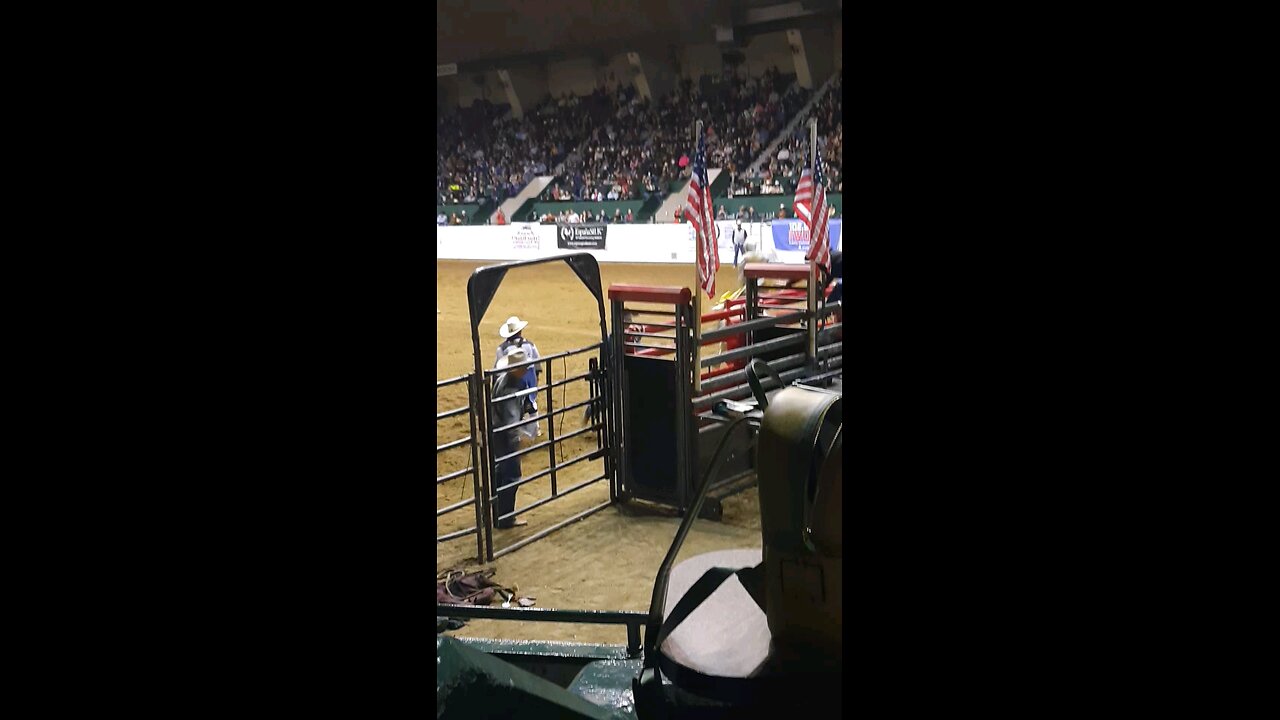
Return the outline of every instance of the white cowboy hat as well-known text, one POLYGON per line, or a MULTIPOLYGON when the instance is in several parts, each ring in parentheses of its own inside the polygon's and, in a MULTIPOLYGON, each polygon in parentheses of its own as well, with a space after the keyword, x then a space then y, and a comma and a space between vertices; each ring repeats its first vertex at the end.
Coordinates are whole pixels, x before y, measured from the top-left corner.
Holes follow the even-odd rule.
POLYGON ((512 346, 508 348, 506 354, 498 359, 496 366, 498 368, 504 368, 511 364, 517 364, 526 361, 528 358, 522 348, 512 346))
POLYGON ((499 334, 501 338, 506 339, 517 334, 529 324, 527 321, 522 321, 516 316, 511 316, 499 329, 499 334))

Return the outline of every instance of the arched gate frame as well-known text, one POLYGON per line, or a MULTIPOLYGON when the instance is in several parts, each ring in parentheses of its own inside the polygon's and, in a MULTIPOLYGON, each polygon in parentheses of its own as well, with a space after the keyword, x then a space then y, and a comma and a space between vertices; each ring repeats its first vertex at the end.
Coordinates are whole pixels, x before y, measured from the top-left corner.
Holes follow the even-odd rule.
MULTIPOLYGON (((615 427, 612 406, 608 396, 607 330, 603 296, 598 263, 592 254, 580 252, 530 260, 505 263, 478 268, 468 280, 467 292, 474 360, 473 395, 477 404, 473 411, 477 424, 482 491, 479 496, 486 557, 488 561, 519 548, 607 506, 617 499, 614 448, 615 427), (495 459, 492 455, 492 437, 495 430, 491 422, 492 403, 501 398, 492 398, 490 379, 500 371, 483 367, 479 328, 499 287, 510 271, 530 266, 558 262, 566 263, 595 299, 599 321, 600 341, 580 348, 509 366, 514 367, 546 364, 548 384, 537 386, 536 392, 547 391, 545 408, 538 414, 502 430, 546 419, 550 436, 543 444, 551 450, 548 470, 520 478, 513 486, 522 485, 549 473, 553 495, 508 514, 513 516, 603 479, 609 483, 609 500, 566 519, 506 547, 495 549, 493 542, 494 519, 491 508, 496 498, 493 485, 495 459), (571 435, 556 438, 553 419, 555 415, 593 405, 600 411, 591 425, 602 433, 597 451, 562 463, 555 462, 554 446, 571 435), (556 470, 577 461, 603 457, 604 475, 559 492, 556 483, 556 470), (598 369, 585 375, 551 382, 550 362, 558 358, 595 351, 598 369), (599 395, 592 394, 587 401, 560 408, 554 408, 551 389, 576 380, 587 380, 599 395)), ((519 451, 521 455, 536 450, 536 446, 519 451)))

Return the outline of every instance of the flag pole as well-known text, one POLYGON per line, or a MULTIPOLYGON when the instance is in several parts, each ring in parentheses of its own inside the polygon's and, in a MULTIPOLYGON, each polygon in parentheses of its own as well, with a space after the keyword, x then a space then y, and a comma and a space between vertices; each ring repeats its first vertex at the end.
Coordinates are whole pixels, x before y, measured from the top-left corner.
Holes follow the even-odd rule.
MULTIPOLYGON (((700 364, 701 352, 701 298, 702 292, 698 258, 700 249, 697 240, 696 233, 692 232, 692 224, 690 223, 691 234, 694 238, 694 269, 695 281, 693 287, 694 302, 693 307, 693 323, 694 349, 693 378, 694 392, 696 396, 701 393, 701 368, 700 364)), ((695 154, 703 131, 703 121, 699 120, 695 123, 694 138, 695 154)), ((697 163, 691 163, 691 168, 697 163)))
POLYGON ((812 195, 810 200, 809 253, 811 255, 809 272, 808 293, 809 326, 808 331, 808 353, 810 361, 817 364, 816 346, 817 334, 817 304, 818 290, 817 255, 814 251, 813 241, 817 231, 819 220, 816 216, 817 176, 816 158, 817 150, 817 127, 816 118, 811 116, 808 121, 810 132, 809 156, 811 177, 814 178, 812 195))

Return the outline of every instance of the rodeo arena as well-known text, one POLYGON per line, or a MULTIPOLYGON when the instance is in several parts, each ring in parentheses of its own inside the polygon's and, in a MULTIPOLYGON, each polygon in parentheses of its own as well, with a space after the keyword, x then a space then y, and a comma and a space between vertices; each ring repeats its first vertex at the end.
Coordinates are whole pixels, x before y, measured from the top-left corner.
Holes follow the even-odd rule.
POLYGON ((840 710, 842 706, 842 499, 843 275, 841 3, 725 0, 710 3, 626 2, 473 3, 443 0, 437 4, 437 140, 436 616, 437 717, 602 718, 742 718, 786 708, 840 710))

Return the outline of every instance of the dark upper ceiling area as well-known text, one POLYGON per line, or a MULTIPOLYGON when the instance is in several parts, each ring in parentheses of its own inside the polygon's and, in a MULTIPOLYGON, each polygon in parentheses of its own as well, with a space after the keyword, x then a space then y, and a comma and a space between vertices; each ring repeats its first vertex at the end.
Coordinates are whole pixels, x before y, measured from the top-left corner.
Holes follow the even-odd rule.
POLYGON ((546 58, 570 54, 613 53, 621 50, 695 43, 715 42, 714 26, 741 27, 748 23, 749 14, 764 6, 774 6, 785 12, 837 12, 837 0, 804 0, 800 2, 774 0, 437 0, 437 64, 458 63, 462 72, 470 64, 504 58, 537 57, 546 58))

